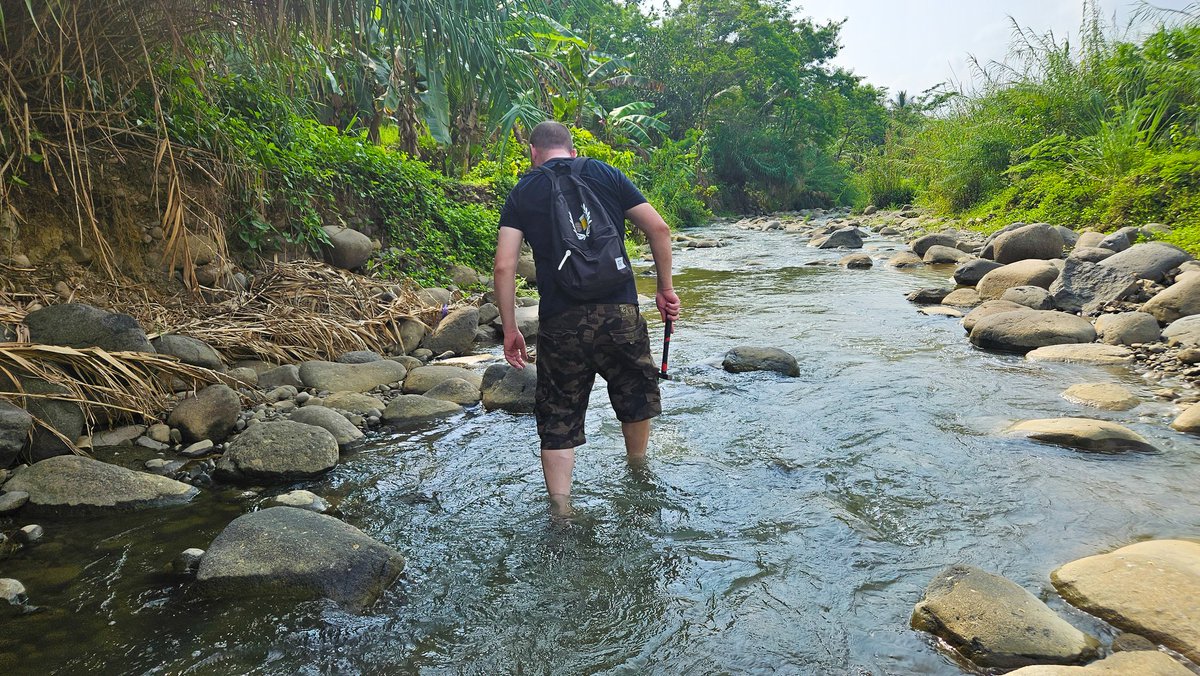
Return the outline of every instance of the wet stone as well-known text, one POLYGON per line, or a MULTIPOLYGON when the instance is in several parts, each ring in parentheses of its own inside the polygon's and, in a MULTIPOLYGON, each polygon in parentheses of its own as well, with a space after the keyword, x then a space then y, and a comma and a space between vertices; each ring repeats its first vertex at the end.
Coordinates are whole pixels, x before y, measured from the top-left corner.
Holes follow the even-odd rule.
POLYGON ((14 539, 18 542, 29 544, 40 540, 44 535, 44 528, 37 524, 30 524, 19 529, 14 535, 14 539))
POLYGON ((29 499, 29 493, 22 491, 13 491, 0 494, 0 516, 14 513, 27 503, 29 499))

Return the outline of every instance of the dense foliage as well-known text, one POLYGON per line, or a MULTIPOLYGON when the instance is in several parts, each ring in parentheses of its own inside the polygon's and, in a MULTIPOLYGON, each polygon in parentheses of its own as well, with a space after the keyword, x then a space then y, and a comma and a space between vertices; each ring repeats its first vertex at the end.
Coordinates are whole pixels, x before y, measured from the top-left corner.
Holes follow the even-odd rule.
POLYGON ((865 161, 859 179, 867 199, 881 205, 916 200, 944 212, 980 217, 993 228, 1019 219, 1102 229, 1159 222, 1175 225, 1175 232, 1166 238, 1200 252, 1200 21, 1185 16, 1177 25, 1160 25, 1137 42, 1115 38, 1092 5, 1077 48, 1069 42, 1018 30, 1017 52, 1024 60, 1016 66, 984 68, 981 91, 957 97, 937 115, 911 115, 895 119, 885 144, 865 161))

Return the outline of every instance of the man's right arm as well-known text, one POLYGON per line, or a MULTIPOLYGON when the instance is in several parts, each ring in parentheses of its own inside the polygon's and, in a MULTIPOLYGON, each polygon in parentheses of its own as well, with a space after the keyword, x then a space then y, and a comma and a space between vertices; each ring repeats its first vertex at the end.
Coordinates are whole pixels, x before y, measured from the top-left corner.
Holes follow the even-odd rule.
POLYGON ((494 290, 501 319, 504 336, 504 355, 509 364, 517 368, 523 368, 527 361, 527 355, 525 341, 517 326, 515 316, 515 274, 523 237, 522 231, 515 228, 500 226, 494 265, 494 290))
POLYGON ((625 213, 627 218, 646 235, 655 264, 657 280, 656 304, 664 321, 666 320, 677 321, 680 308, 680 300, 673 288, 671 240, 669 227, 655 208, 646 201, 629 209, 625 213))

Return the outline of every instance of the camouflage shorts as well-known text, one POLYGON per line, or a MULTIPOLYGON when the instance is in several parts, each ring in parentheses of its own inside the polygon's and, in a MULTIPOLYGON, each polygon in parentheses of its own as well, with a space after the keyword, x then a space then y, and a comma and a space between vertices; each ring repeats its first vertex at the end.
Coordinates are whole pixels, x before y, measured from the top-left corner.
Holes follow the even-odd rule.
POLYGON ((623 422, 635 422, 655 417, 661 413, 657 371, 650 352, 646 323, 633 304, 594 304, 572 308, 541 323, 537 343, 537 381, 535 411, 542 449, 574 448, 585 443, 584 420, 596 373, 605 379, 611 403, 618 419, 623 422))

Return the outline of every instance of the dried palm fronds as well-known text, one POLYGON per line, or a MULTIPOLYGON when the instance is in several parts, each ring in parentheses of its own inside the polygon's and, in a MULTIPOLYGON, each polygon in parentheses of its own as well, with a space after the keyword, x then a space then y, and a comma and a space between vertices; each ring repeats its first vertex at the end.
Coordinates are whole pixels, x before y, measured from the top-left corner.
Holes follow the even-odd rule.
MULTIPOLYGON (((138 352, 110 352, 97 348, 75 348, 24 343, 0 343, 0 389, 6 390, 2 396, 25 408, 31 399, 47 399, 77 403, 83 412, 89 430, 99 421, 112 422, 139 420, 157 420, 168 407, 177 381, 182 381, 193 389, 217 382, 232 382, 228 377, 208 369, 185 364, 169 356, 138 352), (21 384, 22 377, 43 380, 63 388, 61 395, 26 392, 21 384)), ((41 420, 39 424, 58 436, 73 450, 75 440, 63 438, 41 420)))

